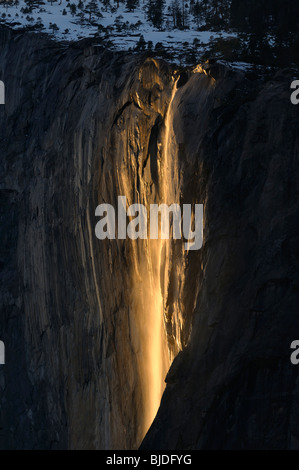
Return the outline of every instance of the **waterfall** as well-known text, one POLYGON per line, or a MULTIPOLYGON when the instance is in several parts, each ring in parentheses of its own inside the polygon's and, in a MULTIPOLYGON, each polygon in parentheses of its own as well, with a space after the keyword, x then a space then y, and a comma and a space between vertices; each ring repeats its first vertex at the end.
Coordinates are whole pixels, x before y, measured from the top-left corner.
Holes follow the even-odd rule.
MULTIPOLYGON (((139 359, 138 363, 139 373, 142 386, 143 406, 142 428, 141 433, 143 437, 150 426, 157 412, 165 386, 164 380, 173 358, 173 349, 169 348, 166 331, 168 291, 173 239, 162 240, 159 235, 159 240, 136 240, 134 250, 134 264, 132 276, 132 311, 138 330, 139 343, 138 348, 139 359)), ((161 140, 158 151, 158 161, 159 187, 154 202, 142 179, 140 184, 139 201, 147 207, 152 203, 164 203, 168 205, 175 203, 180 203, 180 199, 177 149, 172 122, 173 116, 173 107, 176 91, 176 80, 172 86, 172 92, 161 133, 161 140)))
MULTIPOLYGON (((169 276, 170 258, 172 239, 161 240, 160 236, 158 240, 148 240, 146 246, 147 262, 150 284, 150 294, 151 302, 144 308, 148 313, 148 327, 146 332, 147 338, 148 359, 146 375, 147 404, 144 417, 144 433, 148 430, 158 410, 165 385, 164 379, 171 362, 171 352, 168 347, 164 318, 165 314, 169 276)), ((157 203, 171 204, 177 202, 178 192, 178 172, 177 155, 172 123, 173 112, 172 108, 176 90, 176 80, 172 87, 172 92, 165 118, 158 161, 159 185, 158 199, 157 203)))
MULTIPOLYGON (((163 300, 163 308, 164 324, 169 326, 168 331, 168 347, 171 360, 173 360, 174 356, 181 348, 179 326, 181 322, 180 318, 180 313, 179 296, 180 288, 183 284, 184 274, 185 254, 181 240, 171 240, 161 240, 160 253, 160 282, 163 300), (176 286, 175 291, 169 293, 170 283, 170 277, 171 273, 176 280, 175 282, 176 286)), ((164 133, 162 141, 162 158, 160 163, 161 185, 161 201, 170 206, 172 204, 180 204, 181 194, 181 180, 179 172, 178 149, 173 124, 174 112, 177 106, 175 98, 176 96, 178 79, 176 79, 172 89, 172 93, 165 119, 164 128, 164 133)))
MULTIPOLYGON (((159 236, 157 240, 149 239, 126 240, 127 257, 129 265, 130 293, 129 309, 130 343, 136 362, 136 393, 135 400, 138 419, 137 442, 141 442, 157 413, 165 386, 165 378, 173 358, 182 347, 180 336, 183 322, 180 298, 184 282, 185 260, 186 253, 183 246, 183 240, 172 240, 172 221, 170 217, 170 239, 161 239, 161 226, 159 226, 159 236)), ((156 145, 157 182, 148 183, 143 172, 147 149, 139 143, 144 140, 141 127, 130 120, 130 126, 126 128, 126 138, 121 147, 124 151, 121 163, 117 170, 117 185, 121 194, 126 196, 127 206, 136 203, 144 204, 150 217, 150 204, 180 204, 181 194, 177 144, 173 124, 174 115, 177 108, 177 80, 172 78, 171 93, 163 121, 160 125, 156 145)))

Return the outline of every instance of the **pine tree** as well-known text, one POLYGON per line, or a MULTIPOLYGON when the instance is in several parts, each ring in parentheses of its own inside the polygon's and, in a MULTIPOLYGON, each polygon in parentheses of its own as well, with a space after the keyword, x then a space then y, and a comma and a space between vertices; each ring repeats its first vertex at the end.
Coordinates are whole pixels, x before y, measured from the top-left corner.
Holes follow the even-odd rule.
POLYGON ((98 2, 95 0, 91 0, 86 6, 87 10, 89 14, 89 21, 91 21, 92 16, 94 16, 98 14, 99 12, 98 6, 98 2))
POLYGON ((182 10, 181 8, 178 0, 173 0, 171 4, 170 3, 171 15, 173 19, 173 26, 174 28, 183 29, 183 17, 182 10))
POLYGON ((146 46, 146 43, 143 35, 140 35, 138 42, 136 44, 136 48, 134 49, 139 50, 145 50, 146 46))
POLYGON ((162 29, 164 18, 164 14, 165 0, 148 0, 145 7, 146 11, 146 16, 147 20, 151 22, 153 26, 159 29, 162 29))
POLYGON ((50 23, 50 25, 49 25, 52 30, 53 35, 54 33, 55 32, 59 30, 59 27, 54 23, 50 23))
POLYGON ((135 8, 138 6, 139 2, 139 0, 126 0, 126 7, 129 11, 133 11, 134 13, 135 8))
POLYGON ((199 27, 199 23, 201 18, 202 12, 200 4, 198 0, 197 0, 193 7, 193 15, 197 25, 197 27, 199 27))

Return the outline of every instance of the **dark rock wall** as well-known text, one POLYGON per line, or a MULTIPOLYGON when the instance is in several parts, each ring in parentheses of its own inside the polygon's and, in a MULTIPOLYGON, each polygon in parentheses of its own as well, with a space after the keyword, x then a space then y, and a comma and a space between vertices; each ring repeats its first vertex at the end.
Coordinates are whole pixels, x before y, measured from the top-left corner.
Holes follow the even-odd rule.
MULTIPOLYGON (((145 312, 132 307, 133 273, 134 265, 144 266, 144 245, 121 241, 98 241, 94 234, 96 206, 104 201, 115 205, 117 196, 125 192, 132 201, 156 202, 161 199, 163 178, 159 170, 165 118, 171 95, 172 79, 178 72, 162 62, 102 50, 85 41, 69 47, 59 46, 40 36, 24 35, 1 29, 0 78, 6 83, 6 105, 0 109, 1 191, 1 300, 0 337, 6 344, 7 365, 0 367, 0 448, 137 448, 144 434, 142 420, 146 411, 146 393, 142 377, 140 333, 145 312)), ((297 369, 289 361, 289 345, 297 335, 298 312, 297 199, 298 114, 289 101, 290 76, 281 73, 270 81, 248 80, 243 75, 216 64, 182 79, 173 101, 171 118, 178 161, 180 202, 205 202, 204 246, 201 251, 182 255, 178 247, 169 252, 169 285, 164 292, 167 311, 164 319, 169 349, 175 354, 189 344, 176 358, 167 376, 167 386, 157 418, 141 446, 145 448, 165 448, 298 447, 298 400, 297 369), (178 277, 176 266, 183 266, 184 278, 178 277), (176 279, 183 279, 180 288, 176 288, 176 279), (182 310, 177 311, 178 294, 182 310)))
POLYGON ((98 186, 100 169, 104 163, 107 132, 117 112, 118 100, 128 78, 134 77, 135 61, 91 48, 84 43, 66 50, 41 37, 19 35, 3 29, 1 39, 0 65, 2 78, 6 85, 6 105, 1 117, 1 189, 3 232, 1 267, 1 334, 6 345, 7 364, 1 368, 1 448, 132 448, 140 442, 135 391, 136 373, 128 336, 127 316, 116 317, 120 304, 124 306, 122 274, 126 268, 115 273, 109 269, 109 255, 106 244, 97 243, 94 233, 96 219, 94 215, 100 192, 112 184, 108 173, 102 187, 98 186))
MULTIPOLYGON (((19 34, 2 28, 1 32, 0 75, 6 86, 6 105, 1 110, 1 215, 3 234, 1 253, 1 338, 6 344, 6 365, 1 367, 1 448, 137 448, 144 436, 149 384, 143 377, 146 351, 142 346, 141 329, 146 327, 146 316, 138 303, 134 304, 132 271, 137 258, 138 267, 144 266, 143 247, 122 240, 100 241, 95 237, 95 207, 104 202, 116 205, 118 195, 126 194, 133 202, 140 200, 140 187, 146 177, 148 193, 143 196, 156 201, 159 185, 156 162, 157 144, 171 93, 171 71, 167 65, 154 61, 147 62, 141 67, 140 58, 105 51, 85 41, 68 48, 56 44, 41 36, 19 34)), ((148 289, 146 277, 143 282, 144 290, 148 289)), ((159 380, 162 386, 164 379, 162 374, 159 380)))
POLYGON ((298 368, 290 363, 290 343, 299 336, 298 315, 299 292, 298 287, 298 109, 290 104, 289 91, 292 75, 286 71, 278 73, 266 83, 255 80, 249 80, 215 64, 209 68, 208 74, 217 79, 214 85, 208 87, 211 77, 193 76, 180 92, 182 98, 175 117, 179 145, 182 149, 181 159, 187 162, 190 172, 184 179, 192 192, 202 197, 205 204, 204 246, 201 252, 203 272, 190 342, 174 361, 166 379, 167 386, 158 415, 143 443, 141 448, 154 449, 282 449, 299 447, 298 420, 298 368))

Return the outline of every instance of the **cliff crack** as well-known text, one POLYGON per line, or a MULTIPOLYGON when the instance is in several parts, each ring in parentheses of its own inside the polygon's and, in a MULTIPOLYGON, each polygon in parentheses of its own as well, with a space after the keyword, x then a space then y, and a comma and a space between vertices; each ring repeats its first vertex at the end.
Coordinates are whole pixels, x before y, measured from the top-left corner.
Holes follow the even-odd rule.
POLYGON ((112 129, 114 125, 115 125, 125 109, 129 106, 133 104, 136 108, 141 109, 141 108, 134 100, 130 100, 130 101, 125 102, 123 106, 117 112, 112 124, 111 129, 112 129))

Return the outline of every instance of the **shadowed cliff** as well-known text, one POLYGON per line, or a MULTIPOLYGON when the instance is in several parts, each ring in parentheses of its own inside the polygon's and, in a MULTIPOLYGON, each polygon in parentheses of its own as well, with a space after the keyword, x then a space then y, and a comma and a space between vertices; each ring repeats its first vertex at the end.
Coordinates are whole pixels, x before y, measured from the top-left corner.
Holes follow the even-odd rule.
POLYGON ((5 342, 7 363, 0 368, 0 448, 138 448, 144 434, 144 424, 151 385, 144 364, 151 359, 143 340, 150 333, 152 302, 160 295, 166 345, 172 357, 177 355, 166 377, 167 386, 157 416, 141 447, 153 449, 242 448, 298 448, 298 398, 297 370, 289 361, 291 340, 297 339, 298 271, 297 241, 298 209, 298 111, 290 104, 289 90, 292 74, 286 71, 266 80, 257 76, 251 78, 217 63, 180 76, 174 95, 174 80, 179 78, 179 72, 164 62, 105 51, 86 40, 66 48, 43 37, 1 29, 0 78, 6 85, 6 105, 1 110, 0 146, 1 154, 1 302, 0 339, 5 342), (198 252, 183 253, 177 243, 159 250, 159 270, 154 270, 156 253, 145 243, 124 240, 98 241, 94 234, 96 206, 103 202, 117 205, 117 195, 125 194, 130 202, 152 203, 173 195, 181 203, 204 203, 204 247, 198 252), (165 136, 171 136, 170 173, 163 165, 165 136), (166 115, 171 101, 171 115, 166 115))
MULTIPOLYGON (((200 283, 198 299, 194 313, 192 333, 188 346, 177 356, 166 378, 167 386, 157 417, 140 448, 147 449, 298 449, 298 369, 290 361, 290 344, 298 335, 298 181, 298 109, 289 102, 292 73, 281 71, 264 83, 256 79, 251 81, 216 64, 208 67, 207 76, 193 76, 182 89, 180 105, 174 118, 174 127, 181 150, 181 163, 187 167, 183 178, 193 195, 198 193, 205 203, 204 245, 201 254, 202 277, 198 278, 200 283), (216 79, 215 86, 207 89, 212 76, 216 79)), ((193 268, 193 275, 198 276, 199 265, 193 268)))

